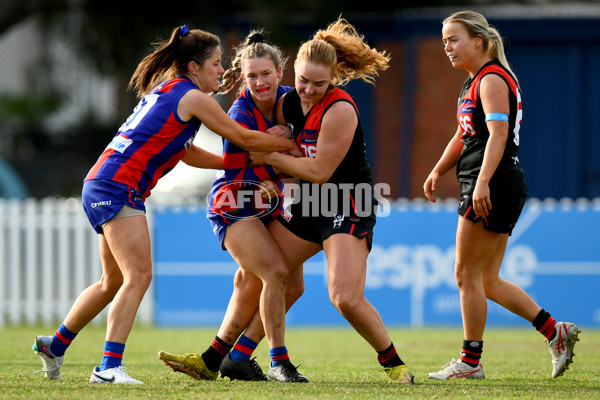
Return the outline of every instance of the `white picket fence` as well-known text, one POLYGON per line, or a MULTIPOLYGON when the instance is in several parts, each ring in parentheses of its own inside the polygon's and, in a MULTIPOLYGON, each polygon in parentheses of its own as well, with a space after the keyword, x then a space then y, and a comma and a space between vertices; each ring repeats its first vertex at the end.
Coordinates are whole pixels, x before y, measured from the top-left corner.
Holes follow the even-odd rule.
MULTIPOLYGON (((40 200, 28 199, 23 201, 0 198, 0 328, 6 325, 50 325, 62 322, 79 293, 101 277, 102 269, 98 253, 98 238, 96 233, 91 227, 83 211, 80 198, 48 198, 40 200)), ((142 303, 138 312, 137 320, 147 325, 153 322, 152 285, 142 303)), ((105 323, 108 307, 92 322, 96 324, 105 323)))

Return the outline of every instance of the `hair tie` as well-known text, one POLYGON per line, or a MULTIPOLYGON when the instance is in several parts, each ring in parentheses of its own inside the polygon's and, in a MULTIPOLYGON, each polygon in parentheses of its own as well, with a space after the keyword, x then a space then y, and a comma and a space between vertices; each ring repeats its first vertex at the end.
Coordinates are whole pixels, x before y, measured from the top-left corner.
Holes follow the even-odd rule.
POLYGON ((180 27, 180 36, 182 37, 186 35, 189 31, 189 28, 185 24, 180 27))
POLYGON ((261 43, 263 43, 265 39, 263 34, 258 32, 253 34, 248 38, 248 44, 261 43))

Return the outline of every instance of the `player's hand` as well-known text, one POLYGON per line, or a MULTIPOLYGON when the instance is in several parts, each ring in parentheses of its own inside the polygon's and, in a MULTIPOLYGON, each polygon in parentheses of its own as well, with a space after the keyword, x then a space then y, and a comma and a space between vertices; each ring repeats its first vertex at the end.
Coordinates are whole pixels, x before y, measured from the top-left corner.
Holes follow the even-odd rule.
POLYGON ((287 151, 286 153, 292 156, 297 157, 302 157, 304 156, 302 152, 297 145, 297 144, 298 143, 294 142, 296 144, 292 149, 287 151))
POLYGON ((437 172, 432 171, 429 175, 425 182, 423 186, 424 190, 425 197, 430 201, 434 203, 438 200, 436 198, 433 194, 433 193, 436 189, 440 176, 437 172))
POLYGON ((249 166, 253 167, 254 166, 263 165, 267 164, 266 159, 267 155, 268 156, 269 152, 260 152, 250 151, 249 154, 249 162, 250 160, 249 166))
POLYGON ((473 202, 473 209, 477 216, 483 218, 488 216, 492 208, 489 185, 485 184, 481 184, 477 183, 474 190, 472 198, 473 202))
POLYGON ((269 201, 277 196, 278 190, 277 184, 271 180, 267 179, 261 182, 260 189, 260 193, 262 198, 268 201, 269 201))
POLYGON ((289 139, 292 138, 292 132, 290 127, 283 125, 276 125, 266 130, 265 133, 276 136, 284 137, 289 139))

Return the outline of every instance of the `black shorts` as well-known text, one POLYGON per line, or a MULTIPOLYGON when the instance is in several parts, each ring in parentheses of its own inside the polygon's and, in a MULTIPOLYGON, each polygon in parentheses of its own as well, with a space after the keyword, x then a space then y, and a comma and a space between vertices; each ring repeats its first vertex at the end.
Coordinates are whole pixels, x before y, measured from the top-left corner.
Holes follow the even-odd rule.
POLYGON ((335 234, 349 234, 361 239, 366 239, 369 251, 371 250, 373 237, 373 228, 376 222, 376 215, 371 215, 364 217, 358 217, 339 215, 331 217, 302 217, 299 212, 296 216, 289 217, 289 214, 283 212, 277 216, 278 221, 295 235, 305 240, 322 245, 326 239, 335 234))
POLYGON ((491 190, 490 197, 492 208, 488 216, 483 218, 476 215, 473 209, 472 193, 465 193, 461 194, 461 200, 458 206, 458 214, 475 223, 483 219, 484 229, 499 233, 507 233, 511 235, 512 231, 516 224, 525 203, 526 198, 526 194, 519 194, 503 193, 491 190))

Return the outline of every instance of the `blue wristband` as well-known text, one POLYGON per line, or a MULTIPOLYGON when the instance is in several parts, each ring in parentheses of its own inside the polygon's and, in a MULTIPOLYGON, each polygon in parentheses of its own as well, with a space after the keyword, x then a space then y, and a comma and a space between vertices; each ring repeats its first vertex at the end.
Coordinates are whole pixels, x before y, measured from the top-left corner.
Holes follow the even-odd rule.
POLYGON ((485 122, 487 122, 491 120, 495 120, 504 121, 508 122, 508 115, 503 113, 488 113, 485 118, 485 122))

